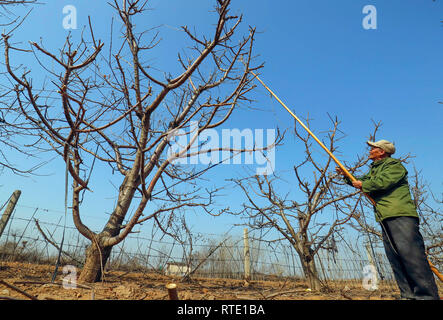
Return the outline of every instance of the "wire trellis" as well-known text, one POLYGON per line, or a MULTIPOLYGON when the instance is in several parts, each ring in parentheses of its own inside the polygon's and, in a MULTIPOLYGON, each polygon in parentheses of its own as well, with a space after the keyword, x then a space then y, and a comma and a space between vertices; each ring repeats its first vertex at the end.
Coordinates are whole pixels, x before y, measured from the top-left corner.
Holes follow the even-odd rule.
MULTIPOLYGON (((223 278, 244 279, 244 270, 243 237, 229 235, 203 234, 195 234, 192 244, 161 238, 149 237, 138 234, 131 234, 120 244, 114 247, 105 270, 115 270, 156 272, 164 274, 169 265, 174 264, 188 265, 190 271, 197 267, 192 276, 212 278, 223 278)), ((61 238, 61 232, 65 230, 65 236, 61 263, 82 267, 86 249, 89 244, 87 240, 81 236, 73 225, 65 224, 61 218, 56 223, 54 218, 46 215, 52 210, 34 208, 33 214, 29 217, 14 211, 10 219, 8 228, 0 240, 0 260, 23 260, 27 262, 55 264, 59 250, 56 246, 61 238), (18 225, 25 227, 18 231, 18 225), (50 221, 45 221, 48 217, 50 221)), ((290 278, 303 279, 303 268, 293 247, 282 241, 271 242, 250 237, 250 249, 251 280, 280 279, 290 278)), ((320 250, 315 259, 320 279, 328 281, 334 280, 361 281, 363 268, 370 263, 365 250, 355 246, 348 248, 349 244, 341 243, 336 252, 320 250)), ((376 256, 386 280, 393 280, 389 265, 380 248, 375 248, 376 256)))

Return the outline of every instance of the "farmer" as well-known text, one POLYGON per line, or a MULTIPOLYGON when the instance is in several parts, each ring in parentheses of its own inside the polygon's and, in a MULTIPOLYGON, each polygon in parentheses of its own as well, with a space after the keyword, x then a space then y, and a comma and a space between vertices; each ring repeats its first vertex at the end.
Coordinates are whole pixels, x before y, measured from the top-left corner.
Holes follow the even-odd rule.
MULTIPOLYGON (((367 174, 352 182, 348 177, 344 176, 347 183, 361 190, 372 198, 376 204, 374 208, 377 221, 381 224, 385 251, 392 268, 398 286, 401 294, 401 299, 415 299, 426 300, 439 299, 438 290, 426 256, 424 242, 419 230, 419 219, 414 202, 411 197, 407 177, 408 173, 400 161, 390 157, 395 151, 395 147, 391 142, 384 140, 366 143, 371 147, 368 158, 373 161, 367 174)), ((344 171, 337 167, 337 172, 344 175, 344 171)))

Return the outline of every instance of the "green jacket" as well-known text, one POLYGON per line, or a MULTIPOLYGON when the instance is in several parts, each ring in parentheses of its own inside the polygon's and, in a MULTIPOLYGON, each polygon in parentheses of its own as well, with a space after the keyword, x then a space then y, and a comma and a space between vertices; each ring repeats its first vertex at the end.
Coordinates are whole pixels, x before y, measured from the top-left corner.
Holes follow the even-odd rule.
MULTIPOLYGON (((365 175, 355 179, 362 181, 362 191, 370 196, 376 202, 375 211, 376 220, 380 222, 386 218, 402 216, 409 216, 418 217, 416 207, 411 197, 409 186, 407 178, 408 172, 402 164, 400 160, 388 157, 381 160, 375 161, 371 164, 370 171, 365 175)), ((346 178, 348 184, 352 185, 350 180, 346 178)))

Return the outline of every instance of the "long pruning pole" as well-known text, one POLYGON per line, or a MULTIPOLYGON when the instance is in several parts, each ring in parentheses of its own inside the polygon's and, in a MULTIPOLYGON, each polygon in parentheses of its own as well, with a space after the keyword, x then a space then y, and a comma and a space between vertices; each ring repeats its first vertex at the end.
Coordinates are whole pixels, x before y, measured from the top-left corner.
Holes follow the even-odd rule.
POLYGON ((285 105, 279 98, 256 74, 251 71, 249 72, 254 75, 254 76, 271 94, 295 119, 314 139, 329 155, 334 161, 343 171, 346 175, 351 181, 356 181, 356 179, 341 163, 325 145, 320 141, 304 123, 285 105))
MULTIPOLYGON (((351 181, 358 181, 344 166, 334 155, 312 132, 278 97, 253 71, 249 71, 269 92, 292 116, 311 136, 328 154, 344 173, 351 181)), ((375 206, 375 201, 371 197, 365 193, 363 193, 371 202, 375 206)))
MULTIPOLYGON (((343 165, 324 144, 320 141, 304 123, 288 108, 270 88, 253 72, 249 71, 263 86, 292 116, 308 133, 328 154, 333 160, 341 169, 348 178, 352 181, 358 181, 343 165)), ((443 276, 434 266, 429 259, 427 259, 429 264, 432 271, 439 279, 439 280, 443 282, 443 276)), ((371 198, 368 194, 362 192, 371 203, 375 206, 376 204, 375 200, 371 198)), ((389 241, 395 252, 396 252, 395 248, 392 243, 389 234, 385 231, 389 241)), ((381 225, 384 230, 384 225, 382 222, 381 225)))

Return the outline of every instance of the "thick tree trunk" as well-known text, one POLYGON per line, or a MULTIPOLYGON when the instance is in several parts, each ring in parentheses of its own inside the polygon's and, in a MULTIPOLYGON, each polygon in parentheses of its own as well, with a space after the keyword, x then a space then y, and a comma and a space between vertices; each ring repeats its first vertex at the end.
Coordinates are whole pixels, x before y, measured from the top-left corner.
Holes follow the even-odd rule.
POLYGON ((315 262, 314 257, 311 252, 311 249, 307 240, 306 236, 300 235, 299 233, 298 237, 298 241, 295 243, 294 247, 299 256, 300 261, 302 266, 305 277, 309 285, 310 289, 315 290, 320 290, 323 286, 319 278, 315 262))
POLYGON ((309 284, 310 289, 315 290, 319 290, 322 288, 322 284, 318 276, 317 267, 316 269, 315 261, 313 257, 307 256, 300 256, 300 258, 303 270, 306 278, 309 284))
POLYGON ((78 279, 79 282, 84 282, 89 283, 101 281, 103 276, 103 271, 111 253, 112 247, 99 248, 94 241, 86 250, 86 256, 85 263, 78 279))
POLYGON ((116 236, 120 233, 122 224, 134 195, 138 182, 136 182, 137 174, 132 172, 128 177, 126 177, 120 189, 119 199, 117 205, 101 233, 95 236, 96 240, 92 241, 91 245, 87 249, 85 263, 78 280, 81 282, 97 282, 102 280, 104 268, 109 258, 113 246, 103 245, 106 240, 116 236))

